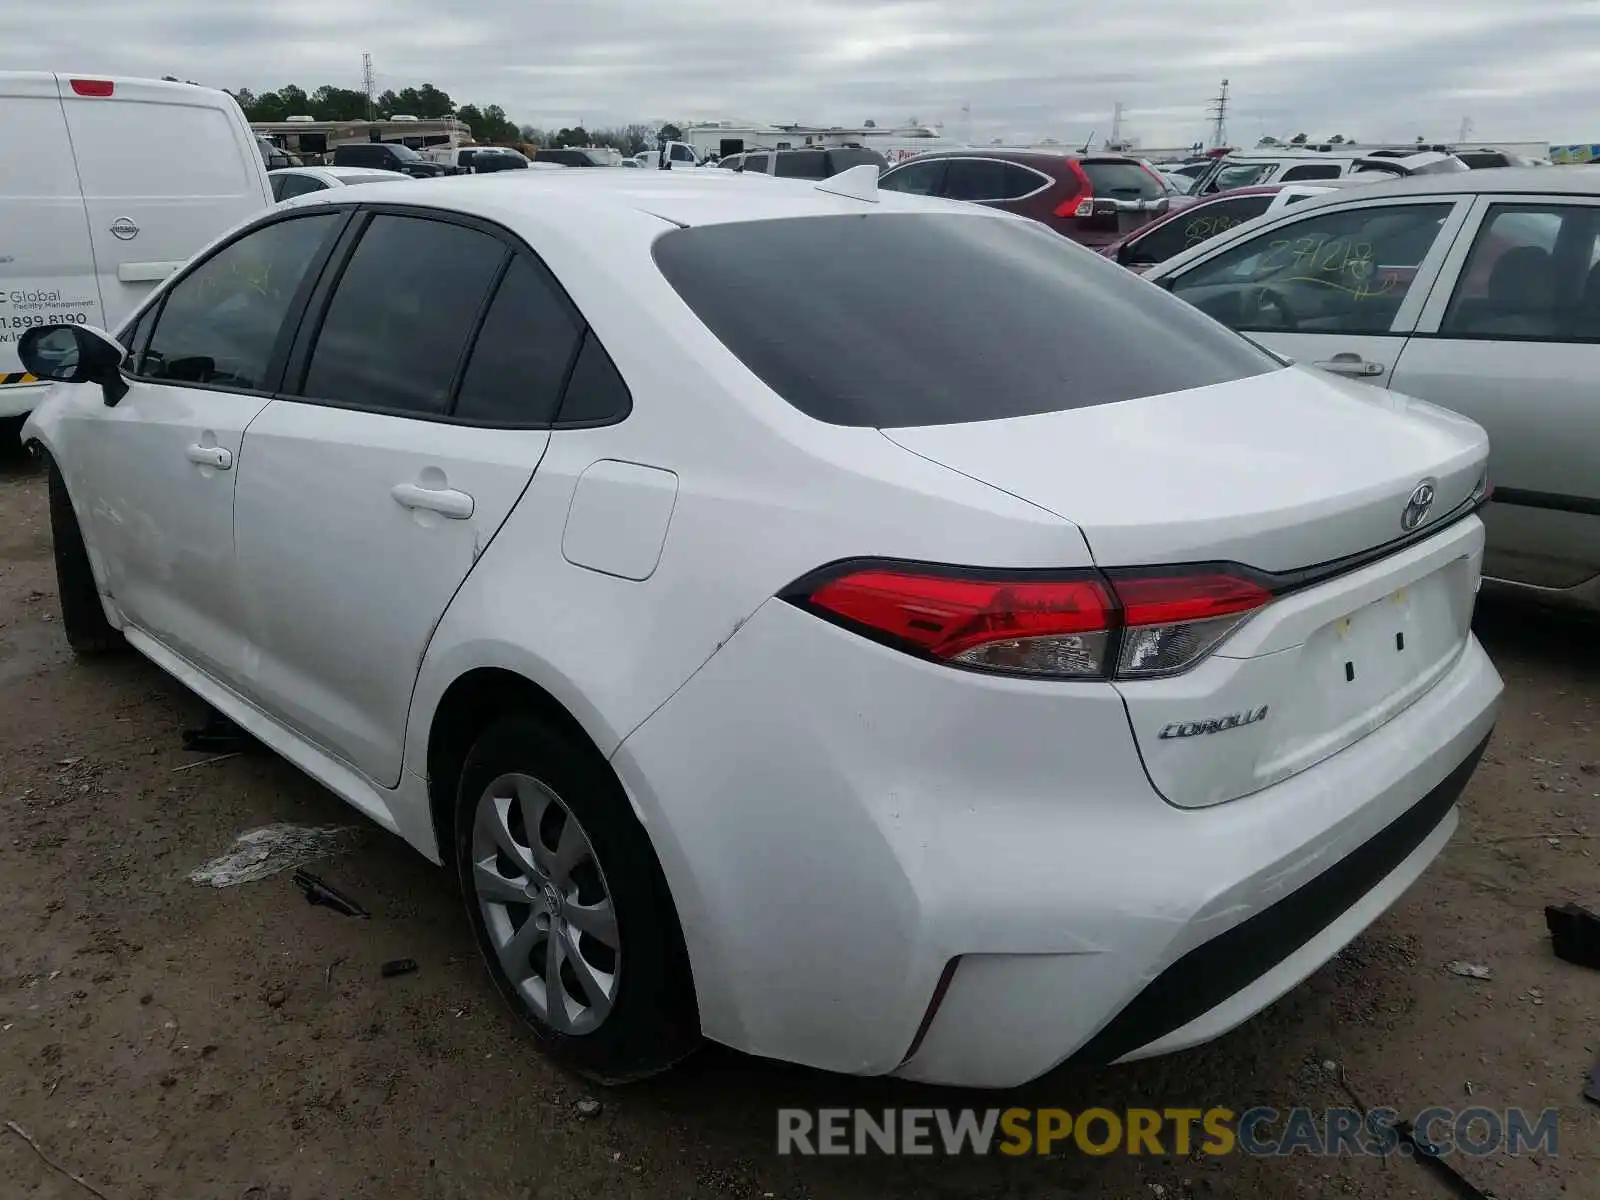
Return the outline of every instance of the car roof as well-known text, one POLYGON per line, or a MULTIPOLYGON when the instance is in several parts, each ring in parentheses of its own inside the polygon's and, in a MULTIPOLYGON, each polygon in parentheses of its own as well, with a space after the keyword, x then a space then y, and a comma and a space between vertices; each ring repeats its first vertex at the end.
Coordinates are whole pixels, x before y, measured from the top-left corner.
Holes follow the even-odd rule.
MULTIPOLYGON (((644 213, 683 227, 737 222, 830 215, 862 215, 886 212, 933 212, 1022 221, 1000 210, 887 190, 879 191, 875 203, 820 190, 816 181, 769 177, 749 178, 737 172, 714 170, 696 171, 623 171, 503 172, 474 177, 471 189, 450 178, 416 180, 406 191, 403 203, 475 215, 515 228, 524 218, 583 237, 593 214, 608 208, 613 214, 644 213)), ((290 201, 296 205, 355 202, 396 203, 396 193, 383 184, 357 184, 334 193, 321 192, 290 201)))
POLYGON ((1059 150, 1004 147, 976 147, 939 148, 919 153, 907 162, 949 157, 976 157, 1019 162, 1043 160, 1058 161, 1069 159, 1098 162, 1125 162, 1139 164, 1140 160, 1134 156, 1117 152, 1087 153, 1063 148, 1059 150))
POLYGON ((298 168, 303 172, 316 171, 337 178, 348 178, 352 177, 369 178, 376 176, 393 176, 411 179, 402 172, 389 171, 376 168, 331 165, 327 166, 298 168))
MULTIPOLYGON (((1415 175, 1383 182, 1365 184, 1355 190, 1355 197, 1363 200, 1399 196, 1454 196, 1488 194, 1525 194, 1591 196, 1600 195, 1600 167, 1567 166, 1556 169, 1540 167, 1509 167, 1436 174, 1415 175)), ((1334 202, 1353 198, 1342 189, 1306 201, 1294 207, 1297 213, 1334 202)), ((1319 184, 1338 181, 1304 181, 1319 184)))

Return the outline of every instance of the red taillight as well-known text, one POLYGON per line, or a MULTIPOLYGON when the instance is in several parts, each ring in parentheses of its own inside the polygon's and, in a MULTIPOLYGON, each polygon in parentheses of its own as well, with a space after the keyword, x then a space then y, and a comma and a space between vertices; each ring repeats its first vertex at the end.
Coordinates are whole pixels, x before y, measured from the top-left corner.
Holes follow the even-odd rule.
POLYGON ((1103 665, 1104 639, 1110 627, 1114 602, 1101 580, 1091 577, 1045 581, 961 578, 887 570, 864 570, 845 574, 822 584, 807 597, 812 605, 834 616, 914 647, 935 658, 974 666, 1031 673, 1097 674, 1103 665), (1065 663, 1074 659, 1077 669, 1065 663))
POLYGON ((91 97, 111 97, 114 93, 114 82, 110 80, 101 80, 72 78, 69 82, 74 93, 80 96, 91 97))
POLYGON ((1125 630, 1120 641, 1117 670, 1118 677, 1134 678, 1173 674, 1189 668, 1206 656, 1250 614, 1271 602, 1273 593, 1257 584, 1225 573, 1195 573, 1176 575, 1125 575, 1112 581, 1120 601, 1125 630))
POLYGON ((1254 610, 1270 602, 1272 593, 1255 583, 1224 574, 1196 574, 1171 576, 1123 576, 1112 581, 1122 605, 1124 624, 1131 626, 1155 625, 1210 619, 1254 610))
POLYGON ((833 620, 883 641, 945 662, 994 672, 1065 678, 1146 677, 1176 673, 1195 665, 1252 612, 1272 601, 1272 593, 1256 583, 1221 571, 1167 575, 1148 573, 1103 575, 1090 571, 1043 578, 884 565, 831 572, 809 586, 802 580, 787 597, 833 620))
POLYGON ((1076 160, 1067 159, 1067 167, 1077 184, 1077 190, 1058 205, 1054 210, 1054 215, 1059 218, 1084 218, 1092 215, 1094 194, 1092 181, 1076 160))

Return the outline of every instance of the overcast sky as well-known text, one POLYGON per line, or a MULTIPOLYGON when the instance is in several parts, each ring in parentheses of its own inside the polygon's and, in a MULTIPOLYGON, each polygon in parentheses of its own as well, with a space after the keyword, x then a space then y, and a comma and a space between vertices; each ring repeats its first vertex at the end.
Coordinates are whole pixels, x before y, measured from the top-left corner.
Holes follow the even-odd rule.
POLYGON ((1231 80, 1230 141, 1250 145, 1263 134, 1359 137, 1364 140, 1454 139, 1467 116, 1478 140, 1600 141, 1600 0, 1144 0, 1098 5, 1046 0, 783 0, 462 0, 265 0, 249 12, 217 0, 13 0, 0 6, 0 67, 180 77, 220 87, 268 90, 287 83, 360 87, 362 50, 373 52, 379 90, 433 81, 460 103, 500 104, 515 121, 543 126, 729 118, 846 125, 939 120, 953 137, 1075 141, 1109 132, 1114 102, 1125 104, 1123 132, 1150 147, 1183 145, 1206 136, 1206 105, 1224 76, 1231 80))

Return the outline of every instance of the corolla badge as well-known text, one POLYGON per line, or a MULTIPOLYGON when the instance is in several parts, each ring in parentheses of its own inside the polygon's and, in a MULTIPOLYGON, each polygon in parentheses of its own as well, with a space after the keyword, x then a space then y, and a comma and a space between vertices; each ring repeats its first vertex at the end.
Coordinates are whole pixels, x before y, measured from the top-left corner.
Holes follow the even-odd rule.
POLYGON ((130 218, 123 216, 115 219, 108 229, 117 239, 125 241, 131 240, 138 236, 141 228, 130 218))
POLYGON ((1402 512, 1401 523, 1403 531, 1409 532, 1421 525, 1426 518, 1435 499, 1437 480, 1425 479, 1418 484, 1411 494, 1402 512))
POLYGON ((1223 717, 1190 722, 1169 723, 1161 729, 1158 735, 1160 739, 1181 739, 1212 734, 1239 728, 1265 719, 1269 710, 1268 706, 1263 705, 1256 709, 1233 713, 1223 717))

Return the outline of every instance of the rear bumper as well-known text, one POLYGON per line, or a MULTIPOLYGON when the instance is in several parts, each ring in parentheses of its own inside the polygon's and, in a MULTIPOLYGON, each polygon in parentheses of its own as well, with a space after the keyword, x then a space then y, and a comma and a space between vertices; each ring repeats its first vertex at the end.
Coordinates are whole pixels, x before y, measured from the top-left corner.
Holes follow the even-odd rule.
POLYGON ((1309 950, 1312 970, 1361 930, 1417 877, 1444 845, 1456 825, 1455 802, 1479 763, 1488 741, 1487 736, 1451 774, 1369 841, 1282 899, 1183 955, 1141 990, 1138 995, 1072 1057, 1080 1062, 1106 1063, 1179 1049, 1214 1037, 1266 1005, 1304 975, 1299 972, 1285 983, 1275 977, 1309 950), (1325 943, 1324 934, 1333 934, 1331 951, 1325 943))
POLYGON ((1475 639, 1430 691, 1380 729, 1294 777, 1233 802, 1187 811, 1164 803, 1145 777, 1119 697, 1108 685, 1047 683, 962 672, 911 659, 773 600, 618 749, 613 761, 656 847, 682 918, 706 1035, 742 1050, 838 1071, 992 1088, 1022 1084, 1077 1054, 1099 1061, 1144 1056, 1204 1041, 1238 1024, 1309 975, 1384 910, 1442 849, 1456 823, 1452 805, 1494 723, 1502 683, 1475 639), (1247 942, 1254 954, 1225 970, 1218 964, 1247 942))

